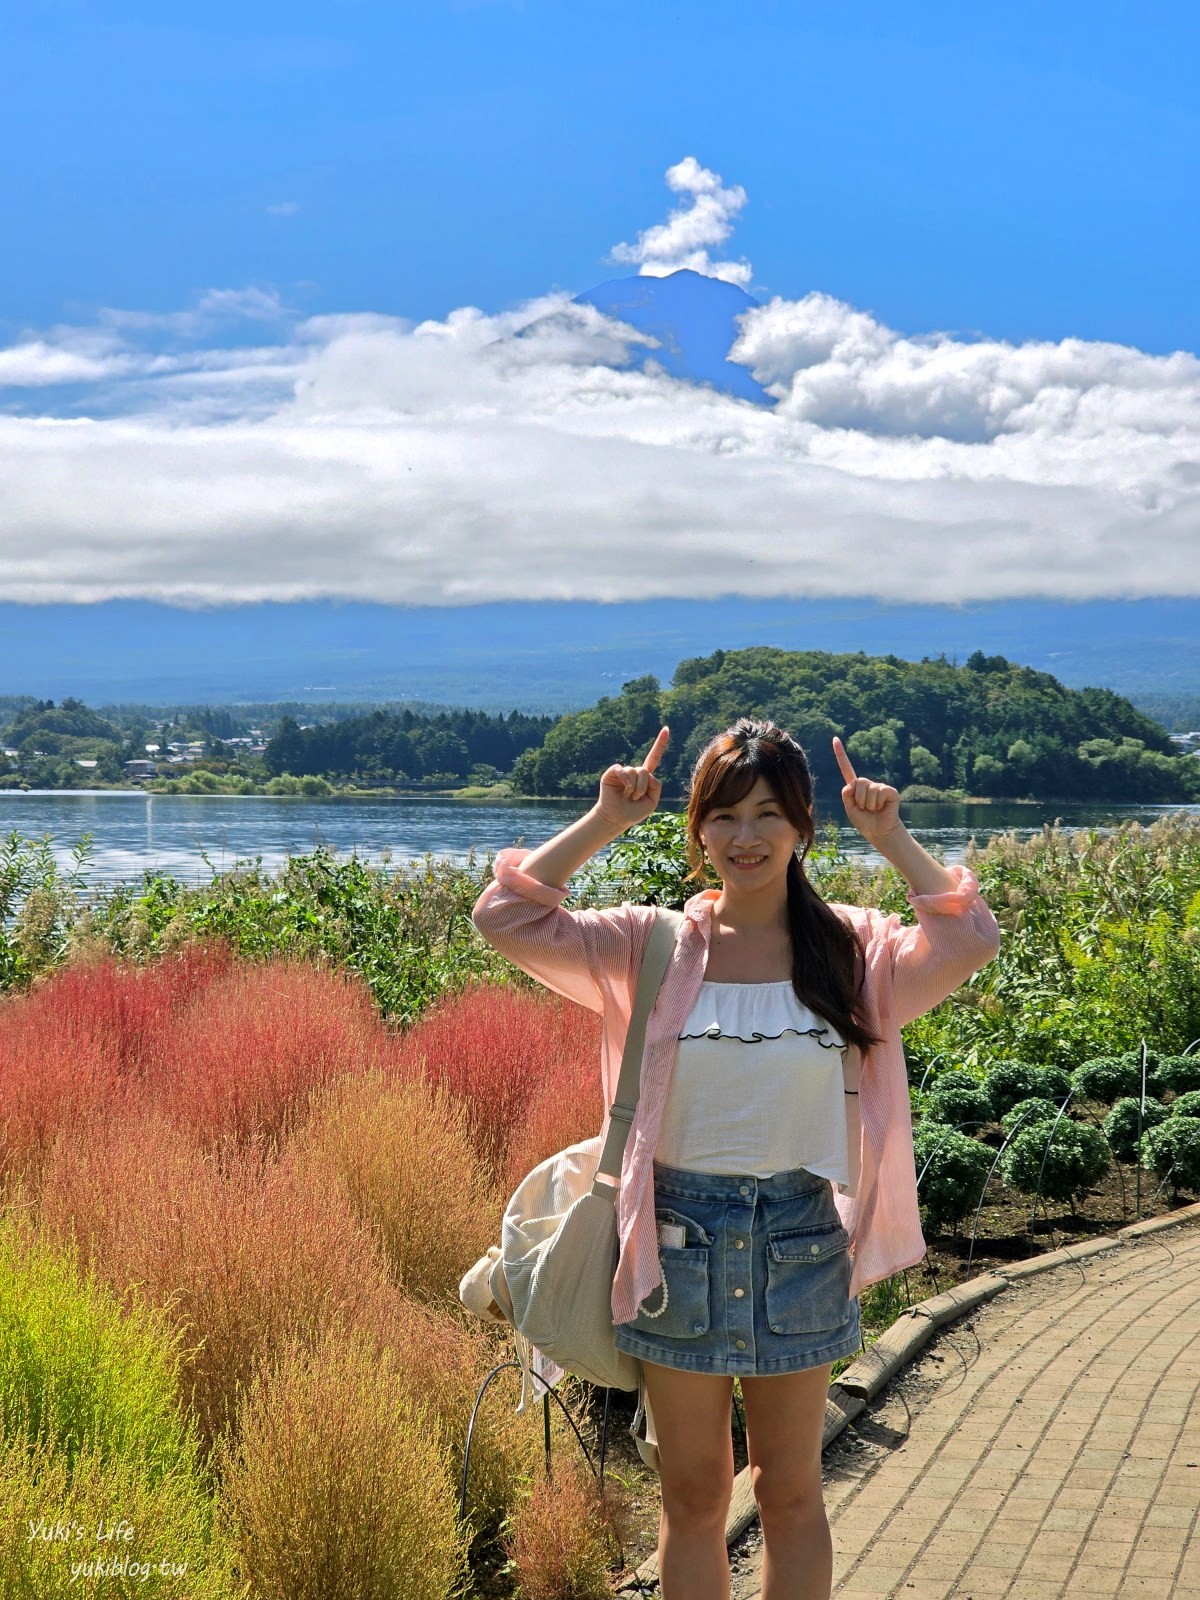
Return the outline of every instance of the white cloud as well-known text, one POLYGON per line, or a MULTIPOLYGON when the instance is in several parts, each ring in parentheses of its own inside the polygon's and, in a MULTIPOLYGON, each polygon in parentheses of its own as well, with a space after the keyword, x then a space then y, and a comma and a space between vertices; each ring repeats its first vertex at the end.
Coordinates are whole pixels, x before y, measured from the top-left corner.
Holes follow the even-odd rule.
POLYGON ((97 328, 28 333, 0 359, 14 386, 58 367, 88 385, 85 404, 45 388, 9 387, 0 419, 0 599, 81 602, 128 595, 192 604, 331 596, 433 605, 507 599, 854 595, 951 603, 1034 595, 1077 599, 1200 593, 1200 361, 1186 352, 1160 358, 1119 344, 908 338, 828 294, 781 300, 744 314, 734 353, 777 398, 773 409, 621 363, 639 335, 558 293, 494 316, 469 306, 425 323, 371 314, 298 318, 265 290, 208 295, 193 311, 146 317, 104 313, 97 328), (211 343, 211 328, 228 324, 256 341, 211 343))
POLYGON ((641 275, 663 276, 685 268, 746 287, 752 279, 752 268, 744 258, 741 262, 711 260, 706 247, 723 244, 732 231, 733 221, 748 199, 743 187, 724 188, 720 175, 703 167, 690 155, 666 170, 667 185, 678 194, 691 195, 691 203, 670 211, 667 221, 642 230, 635 245, 620 242, 609 255, 613 262, 637 264, 641 275))
POLYGON ((92 382, 130 370, 129 357, 94 353, 42 338, 29 338, 0 351, 0 387, 31 387, 92 382))

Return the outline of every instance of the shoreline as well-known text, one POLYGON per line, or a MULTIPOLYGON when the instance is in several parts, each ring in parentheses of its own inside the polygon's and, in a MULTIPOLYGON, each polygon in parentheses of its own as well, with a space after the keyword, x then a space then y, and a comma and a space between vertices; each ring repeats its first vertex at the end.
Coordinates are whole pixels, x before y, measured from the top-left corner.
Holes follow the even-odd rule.
MULTIPOLYGON (((219 789, 202 792, 173 790, 132 783, 51 789, 0 784, 0 796, 9 793, 43 796, 81 796, 107 794, 134 794, 195 799, 253 799, 296 800, 444 797, 467 799, 513 800, 523 803, 543 801, 574 804, 588 800, 591 796, 517 794, 506 782, 490 786, 469 785, 458 788, 435 788, 387 786, 368 788, 330 787, 329 793, 274 793, 263 787, 250 792, 219 789)), ((901 802, 906 805, 1007 806, 1039 807, 1049 805, 1179 806, 1187 809, 1189 802, 1143 800, 1096 799, 1088 796, 1002 797, 947 794, 944 798, 906 800, 901 792, 901 802)), ((686 806, 686 797, 664 797, 664 805, 686 806)))

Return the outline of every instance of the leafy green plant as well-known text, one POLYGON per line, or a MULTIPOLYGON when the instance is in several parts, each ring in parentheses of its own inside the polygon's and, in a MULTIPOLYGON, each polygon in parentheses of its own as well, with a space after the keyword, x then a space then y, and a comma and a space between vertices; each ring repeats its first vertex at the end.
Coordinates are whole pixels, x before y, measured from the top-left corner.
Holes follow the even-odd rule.
POLYGON ((1038 1065, 1011 1059, 992 1062, 983 1081, 992 1102, 994 1114, 1002 1118, 1004 1113, 1021 1101, 1034 1097, 1051 1100, 1060 1105, 1072 1088, 1070 1075, 1061 1068, 1047 1065, 1038 1065))
POLYGON ((967 1071, 955 1070, 940 1075, 920 1098, 919 1106, 925 1121, 954 1125, 984 1123, 993 1119, 992 1100, 984 1084, 967 1071))
POLYGON ((146 962, 191 942, 226 941, 238 955, 256 962, 283 953, 356 972, 366 980, 381 1015, 400 1026, 415 1020, 432 1002, 478 978, 513 979, 513 969, 476 933, 469 916, 483 884, 474 852, 464 864, 434 861, 429 854, 419 862, 377 866, 356 855, 340 860, 328 846, 320 846, 309 854, 290 857, 276 874, 262 869, 261 858, 221 871, 212 868, 212 881, 192 888, 163 875, 145 874, 141 884, 120 884, 100 889, 81 917, 77 936, 97 941, 125 958, 146 962))
MULTIPOLYGON (((1137 1158, 1141 1133, 1161 1122, 1174 1112, 1174 1107, 1168 1108, 1155 1098, 1147 1096, 1143 1105, 1139 1097, 1131 1096, 1118 1099, 1103 1121, 1103 1130, 1115 1157, 1120 1160, 1132 1162, 1137 1158)), ((1200 1095, 1196 1095, 1196 1109, 1200 1112, 1200 1095)))
POLYGON ((1200 1051, 1189 1055, 1167 1056, 1159 1059, 1157 1077, 1162 1089, 1174 1091, 1178 1095, 1192 1091, 1200 1090, 1200 1051))
POLYGON ((93 834, 84 833, 71 852, 74 865, 64 872, 55 859, 49 834, 36 841, 23 838, 15 829, 0 840, 0 988, 26 989, 35 977, 57 965, 67 955, 83 889, 83 869, 93 853, 93 834))
MULTIPOLYGON (((1085 1062, 1071 1073, 1071 1081, 1079 1097, 1111 1105, 1120 1097, 1140 1097, 1142 1089, 1142 1072, 1140 1052, 1132 1052, 1117 1056, 1097 1057, 1085 1062)), ((1148 1094, 1158 1094, 1162 1086, 1157 1071, 1158 1058, 1148 1052, 1146 1064, 1146 1089, 1148 1094)))
POLYGON ((657 811, 616 839, 604 856, 594 857, 577 873, 573 892, 581 903, 602 904, 623 901, 681 909, 689 898, 716 879, 707 876, 699 880, 685 881, 690 870, 687 860, 685 818, 681 813, 657 811))
POLYGON ((1195 1117, 1200 1116, 1200 1090, 1191 1090, 1177 1095, 1171 1102, 1168 1109, 1170 1115, 1195 1117))
POLYGON ((990 1148, 978 1140, 934 1122, 923 1123, 914 1130, 914 1147, 922 1221, 932 1231, 941 1231, 949 1224, 956 1232, 958 1223, 977 1207, 994 1157, 990 1148))
POLYGON ((1024 1100, 1019 1101, 1008 1109, 1001 1118, 1001 1125, 1006 1135, 1012 1134, 1017 1127, 1029 1127, 1047 1120, 1052 1121, 1058 1116, 1059 1104, 1044 1097, 1032 1096, 1024 1100))
POLYGON ((1097 1128, 1075 1121, 1065 1115, 1055 1123, 1039 1122, 1018 1131, 1000 1158, 1000 1169, 1005 1182, 1011 1187, 1029 1195, 1040 1192, 1045 1198, 1070 1202, 1073 1210, 1079 1200, 1112 1166, 1107 1140, 1097 1128))
POLYGON ((1200 1118, 1189 1116, 1172 1116, 1150 1129, 1143 1135, 1141 1147, 1143 1163, 1165 1182, 1169 1180, 1176 1195, 1182 1188, 1200 1194, 1200 1118))

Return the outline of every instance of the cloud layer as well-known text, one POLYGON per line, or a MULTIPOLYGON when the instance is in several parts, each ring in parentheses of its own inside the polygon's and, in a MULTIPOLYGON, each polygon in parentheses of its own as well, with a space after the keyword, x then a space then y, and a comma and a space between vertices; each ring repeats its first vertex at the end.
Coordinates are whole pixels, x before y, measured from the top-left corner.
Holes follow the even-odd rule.
MULTIPOLYGON (((331 596, 429 605, 512 599, 858 595, 897 601, 964 602, 1023 596, 1082 598, 1200 594, 1200 362, 1189 352, 1157 357, 1123 346, 1070 339, 1024 344, 898 334, 867 313, 817 291, 746 313, 733 352, 775 398, 770 408, 627 365, 637 333, 558 293, 493 316, 471 306, 422 324, 376 315, 301 317, 269 292, 220 291, 171 316, 108 311, 91 326, 32 330, 0 355, 0 600, 76 602, 135 596, 191 605, 331 596)), ((674 216, 639 239, 643 269, 723 241, 716 230, 730 191, 688 158, 672 185, 714 205, 693 224, 674 216)))
POLYGON ((753 273, 748 261, 711 261, 707 246, 723 244, 732 231, 734 220, 747 201, 746 191, 740 186, 724 188, 720 175, 701 166, 691 155, 666 170, 666 184, 677 193, 691 196, 691 202, 673 210, 666 221, 641 232, 635 245, 621 243, 614 247, 608 258, 614 262, 637 264, 641 275, 663 276, 685 268, 748 288, 753 273))

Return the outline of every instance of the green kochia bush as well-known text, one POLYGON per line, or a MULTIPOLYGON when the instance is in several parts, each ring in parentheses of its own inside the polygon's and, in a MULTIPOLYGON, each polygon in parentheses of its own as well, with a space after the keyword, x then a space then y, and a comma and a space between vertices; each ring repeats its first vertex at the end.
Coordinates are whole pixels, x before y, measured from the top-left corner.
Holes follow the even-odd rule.
POLYGON ((1066 1098, 1072 1087, 1070 1075, 1060 1068, 1049 1065, 1036 1065, 1017 1060, 1006 1059, 993 1062, 986 1075, 984 1085, 991 1099, 994 1115, 1000 1118, 1020 1101, 1035 1097, 1054 1101, 1058 1106, 1066 1098))
MULTIPOLYGON (((1133 1051, 1117 1056, 1095 1057, 1075 1069, 1070 1076, 1078 1097, 1112 1105, 1118 1098, 1126 1096, 1140 1097, 1142 1090, 1141 1051, 1133 1051)), ((1146 1073, 1146 1093, 1158 1095, 1164 1087, 1157 1071, 1160 1058, 1151 1052, 1147 1052, 1146 1073)))
MULTIPOLYGON (((1133 1161, 1137 1157, 1139 1136, 1148 1128, 1158 1124, 1172 1114, 1174 1108, 1169 1109, 1159 1101, 1148 1096, 1143 1106, 1138 1097, 1124 1097, 1118 1100, 1104 1120, 1103 1129, 1115 1157, 1124 1161, 1133 1161)), ((1200 1110, 1200 1095, 1196 1095, 1197 1109, 1200 1110)))
POLYGON ((1172 1115, 1143 1135, 1141 1147, 1143 1161, 1160 1179, 1169 1180, 1175 1192, 1185 1188, 1200 1194, 1200 1117, 1172 1115))
POLYGON ((233 1549, 217 1523, 210 1479, 199 1465, 197 1435, 178 1409, 175 1342, 156 1313, 139 1304, 123 1314, 115 1292, 78 1272, 68 1255, 34 1239, 27 1223, 10 1211, 0 1222, 0 1595, 32 1599, 76 1593, 190 1596, 192 1600, 234 1600, 233 1549), (96 1529, 123 1521, 133 1532, 118 1543, 97 1540, 96 1529), (55 1525, 84 1530, 67 1544, 51 1536, 55 1525), (124 1565, 124 1577, 112 1575, 113 1559, 124 1565))
POLYGON ((986 1089, 971 1073, 964 1071, 952 1071, 939 1076, 920 1099, 920 1107, 925 1120, 950 1125, 972 1124, 976 1125, 990 1121, 993 1115, 992 1102, 986 1089))
POLYGON ((977 1206, 994 1157, 990 1148, 979 1141, 936 1122, 924 1122, 914 1131, 914 1147, 922 1221, 931 1231, 941 1231, 947 1224, 954 1227, 977 1206))
POLYGON ((235 1548, 219 1524, 215 1506, 184 1466, 174 1468, 152 1484, 135 1461, 89 1447, 77 1453, 72 1466, 45 1434, 31 1446, 16 1438, 0 1444, 0 1593, 8 1600, 49 1600, 78 1594, 97 1597, 136 1596, 151 1600, 246 1600, 246 1587, 238 1576, 235 1548), (118 1530, 123 1523, 131 1537, 98 1540, 97 1529, 118 1530), (83 1531, 69 1542, 52 1536, 56 1528, 83 1531))
POLYGON ((1045 1198, 1070 1202, 1073 1210, 1079 1198, 1111 1168, 1111 1159, 1107 1142, 1100 1130, 1063 1116, 1052 1130, 1048 1121, 1021 1128, 1001 1156, 1000 1164, 1005 1183, 1029 1195, 1040 1190, 1045 1198))
POLYGON ((52 1440, 71 1466, 77 1453, 88 1443, 104 1457, 116 1454, 136 1464, 151 1481, 195 1460, 195 1440, 178 1410, 175 1336, 168 1332, 164 1318, 145 1307, 123 1316, 117 1295, 94 1278, 82 1279, 66 1251, 55 1251, 35 1241, 17 1212, 0 1217, 0 1419, 5 1439, 25 1438, 31 1445, 40 1433, 52 1440))
POLYGON ((1194 1090, 1179 1094, 1173 1099, 1168 1109, 1169 1114, 1173 1116, 1200 1117, 1200 1090, 1194 1090))

